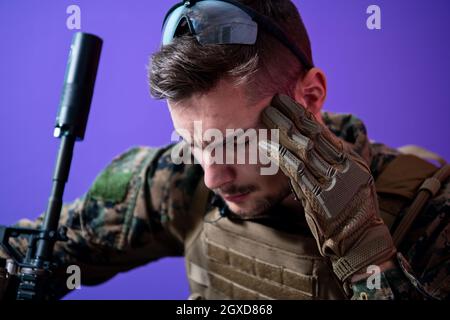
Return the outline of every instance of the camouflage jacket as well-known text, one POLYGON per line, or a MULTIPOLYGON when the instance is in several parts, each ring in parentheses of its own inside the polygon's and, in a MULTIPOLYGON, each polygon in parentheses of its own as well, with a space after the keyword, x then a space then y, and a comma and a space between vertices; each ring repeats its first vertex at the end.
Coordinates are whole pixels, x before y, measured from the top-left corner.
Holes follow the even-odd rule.
MULTIPOLYGON (((62 270, 55 274, 53 286, 56 296, 61 297, 67 293, 65 265, 76 264, 82 269, 82 284, 93 285, 106 281, 116 274, 167 256, 183 256, 184 247, 183 243, 189 227, 185 222, 197 184, 203 176, 201 166, 193 164, 174 164, 171 160, 171 145, 157 149, 157 155, 153 156, 155 149, 144 147, 134 147, 115 158, 98 176, 87 193, 74 201, 63 206, 60 223, 68 229, 68 241, 56 243, 54 255, 62 270)), ((450 232, 448 223, 450 206, 450 185, 447 181, 436 196, 430 201, 415 222, 399 250, 402 254, 398 256, 397 267, 381 274, 381 289, 368 290, 364 280, 354 284, 352 299, 426 299, 432 296, 439 299, 449 299, 450 285, 450 232)), ((371 170, 375 180, 387 164, 398 156, 399 152, 382 144, 369 142, 364 124, 353 115, 341 115, 324 112, 323 116, 326 124, 337 136, 353 144, 355 150, 371 164, 371 170)), ((22 220, 16 225, 24 227, 38 227, 42 220, 42 216, 34 221, 22 220)), ((14 244, 23 253, 26 248, 26 241, 19 241, 14 244)), ((5 253, 0 250, 0 257, 7 257, 5 253)))

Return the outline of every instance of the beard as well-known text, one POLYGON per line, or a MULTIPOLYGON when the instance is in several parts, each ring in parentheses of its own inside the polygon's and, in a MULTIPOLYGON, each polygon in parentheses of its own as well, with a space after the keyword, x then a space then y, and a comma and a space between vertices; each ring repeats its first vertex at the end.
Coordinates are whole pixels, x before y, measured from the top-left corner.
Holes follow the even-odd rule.
POLYGON ((252 192, 250 195, 256 198, 250 199, 239 205, 233 203, 229 206, 226 201, 222 198, 232 216, 239 219, 246 220, 264 218, 269 217, 274 214, 272 209, 277 206, 287 197, 292 194, 289 184, 287 184, 282 186, 276 193, 259 195, 258 194, 261 189, 255 186, 248 186, 240 187, 232 186, 226 189, 222 189, 217 192, 214 190, 220 197, 220 193, 230 194, 252 192))

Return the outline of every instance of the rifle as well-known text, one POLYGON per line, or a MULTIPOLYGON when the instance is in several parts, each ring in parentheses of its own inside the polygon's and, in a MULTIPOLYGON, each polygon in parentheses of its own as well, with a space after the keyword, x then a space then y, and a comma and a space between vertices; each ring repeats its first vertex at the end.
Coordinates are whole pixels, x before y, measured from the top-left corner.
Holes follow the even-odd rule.
POLYGON ((75 142, 83 140, 85 133, 103 41, 95 35, 79 32, 73 36, 65 74, 65 78, 53 135, 60 140, 53 177, 51 193, 42 224, 39 229, 0 226, 0 244, 11 258, 3 268, 3 277, 8 280, 9 291, 16 294, 5 298, 14 298, 18 300, 51 300, 54 296, 49 287, 49 280, 57 266, 53 258, 54 245, 56 241, 67 241, 66 231, 64 227, 58 228, 63 201, 63 196, 65 185, 68 179, 75 142), (11 245, 11 239, 26 238, 28 245, 27 250, 24 255, 11 245))

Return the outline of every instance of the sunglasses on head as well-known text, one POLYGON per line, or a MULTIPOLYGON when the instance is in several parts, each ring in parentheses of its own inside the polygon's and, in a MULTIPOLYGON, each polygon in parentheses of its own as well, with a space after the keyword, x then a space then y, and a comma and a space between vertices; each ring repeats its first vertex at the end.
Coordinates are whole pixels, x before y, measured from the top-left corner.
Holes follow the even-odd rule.
POLYGON ((290 50, 299 60, 306 70, 310 70, 313 66, 299 48, 289 40, 283 31, 273 22, 269 18, 242 4, 237 1, 231 0, 184 0, 171 8, 165 16, 162 29, 162 45, 166 45, 171 43, 173 39, 187 33, 192 34, 200 44, 243 44, 252 45, 256 43, 258 28, 262 29, 273 36, 290 50))

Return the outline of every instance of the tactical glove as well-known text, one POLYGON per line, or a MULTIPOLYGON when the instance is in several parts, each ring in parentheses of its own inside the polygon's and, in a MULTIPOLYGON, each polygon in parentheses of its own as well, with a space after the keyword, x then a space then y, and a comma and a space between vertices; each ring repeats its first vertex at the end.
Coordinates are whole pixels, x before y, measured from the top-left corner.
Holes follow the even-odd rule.
POLYGON ((318 122, 310 112, 286 95, 276 95, 263 113, 262 118, 267 127, 279 130, 279 144, 273 141, 261 141, 260 145, 290 179, 292 189, 296 196, 302 203, 308 224, 316 240, 321 254, 330 258, 335 273, 342 282, 360 270, 364 272, 369 265, 382 263, 389 260, 396 252, 389 230, 379 215, 375 185, 368 166, 362 158, 354 152, 349 144, 339 139, 327 128, 318 122))

